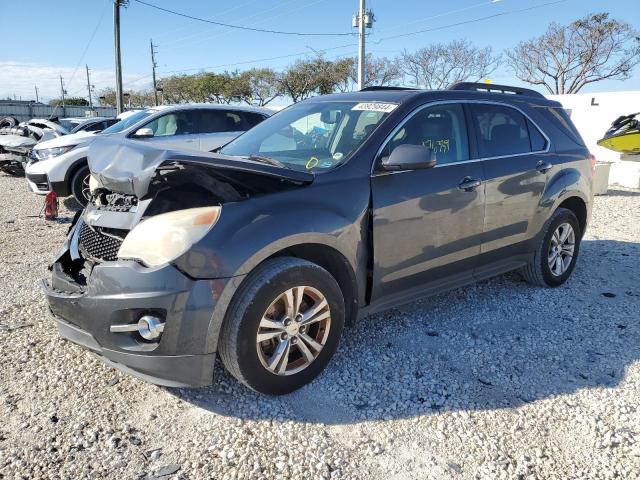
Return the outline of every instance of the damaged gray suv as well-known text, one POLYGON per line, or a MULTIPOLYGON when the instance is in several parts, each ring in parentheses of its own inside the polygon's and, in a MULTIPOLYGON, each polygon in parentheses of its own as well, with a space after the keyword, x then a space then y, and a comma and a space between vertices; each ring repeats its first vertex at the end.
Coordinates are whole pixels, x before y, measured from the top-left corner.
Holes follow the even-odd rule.
POLYGON ((232 141, 215 154, 161 150, 140 141, 95 140, 89 154, 91 201, 76 218, 43 286, 61 336, 88 348, 110 365, 160 385, 201 386, 212 383, 216 355, 237 379, 258 392, 281 395, 307 384, 323 370, 336 350, 345 323, 381 310, 518 268, 529 282, 550 288, 564 283, 573 271, 592 205, 593 158, 560 104, 528 89, 460 83, 446 92, 372 87, 359 92, 316 97, 287 108, 232 141))

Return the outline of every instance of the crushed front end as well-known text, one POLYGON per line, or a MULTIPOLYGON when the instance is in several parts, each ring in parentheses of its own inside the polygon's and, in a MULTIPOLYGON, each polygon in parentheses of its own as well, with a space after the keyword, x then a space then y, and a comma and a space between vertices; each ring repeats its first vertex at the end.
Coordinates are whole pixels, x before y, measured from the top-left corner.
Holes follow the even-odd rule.
POLYGON ((139 142, 117 142, 98 138, 90 147, 91 199, 84 210, 76 215, 63 246, 50 265, 51 278, 43 281, 43 289, 61 336, 94 352, 108 364, 154 383, 170 386, 202 386, 212 383, 218 335, 227 306, 244 275, 214 275, 204 279, 178 265, 201 265, 214 262, 201 253, 191 253, 191 246, 203 239, 217 221, 224 204, 244 201, 255 195, 302 185, 306 177, 269 166, 204 155, 198 156, 156 149, 139 142))
POLYGON ((89 206, 77 219, 70 231, 62 251, 51 266, 51 280, 43 280, 43 288, 61 336, 85 347, 101 356, 107 363, 157 384, 173 386, 200 386, 210 384, 212 380, 216 345, 208 335, 218 294, 225 288, 228 279, 204 280, 191 279, 171 265, 149 268, 137 262, 117 259, 118 250, 136 217, 136 211, 117 211, 89 206), (149 335, 150 319, 157 330, 149 335))

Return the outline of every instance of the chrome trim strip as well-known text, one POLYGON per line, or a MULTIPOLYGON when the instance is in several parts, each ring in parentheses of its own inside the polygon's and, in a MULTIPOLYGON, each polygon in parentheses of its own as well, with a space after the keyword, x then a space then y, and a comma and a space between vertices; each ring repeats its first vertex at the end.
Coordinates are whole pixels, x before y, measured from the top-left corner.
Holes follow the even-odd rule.
POLYGON ((375 176, 379 174, 394 174, 406 172, 414 170, 386 171, 375 173, 374 170, 382 151, 387 144, 397 133, 411 118, 424 109, 439 105, 450 104, 482 104, 497 105, 511 108, 519 112, 536 127, 546 140, 546 149, 541 151, 519 153, 517 154, 478 158, 438 165, 437 163, 434 168, 491 160, 537 154, 549 153, 551 144, 550 139, 543 129, 522 110, 518 107, 504 102, 489 100, 443 100, 441 101, 436 101, 421 105, 417 107, 406 116, 402 121, 385 139, 381 146, 376 153, 376 155, 371 167, 370 175, 375 176))

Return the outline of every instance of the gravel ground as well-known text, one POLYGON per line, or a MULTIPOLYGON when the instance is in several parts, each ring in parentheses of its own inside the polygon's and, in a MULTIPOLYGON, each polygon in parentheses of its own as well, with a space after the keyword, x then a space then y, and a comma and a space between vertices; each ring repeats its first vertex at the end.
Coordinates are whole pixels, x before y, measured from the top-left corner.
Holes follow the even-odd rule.
POLYGON ((380 314, 346 329, 342 344, 326 372, 312 384, 287 397, 273 398, 253 394, 218 367, 214 386, 198 390, 160 388, 112 370, 80 348, 58 338, 38 286, 49 259, 61 243, 71 217, 70 201, 63 206, 58 224, 37 217, 43 200, 28 193, 23 179, 0 176, 0 372, 0 478, 163 478, 270 479, 274 478, 495 479, 640 478, 640 191, 621 190, 596 198, 593 219, 585 239, 576 271, 568 284, 554 290, 533 288, 510 274, 380 314))

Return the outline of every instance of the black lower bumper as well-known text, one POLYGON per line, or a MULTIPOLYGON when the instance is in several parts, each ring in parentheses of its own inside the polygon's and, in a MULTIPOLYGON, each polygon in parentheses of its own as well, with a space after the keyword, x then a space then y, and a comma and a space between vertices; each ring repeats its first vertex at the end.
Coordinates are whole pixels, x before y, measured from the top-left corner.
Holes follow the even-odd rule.
POLYGON ((53 316, 61 337, 86 348, 92 351, 101 360, 110 366, 154 384, 173 387, 194 387, 210 385, 212 381, 215 358, 215 353, 196 355, 141 355, 102 348, 91 334, 59 318, 53 316))
POLYGON ((154 269, 146 268, 134 262, 123 261, 105 262, 94 266, 84 285, 77 285, 71 276, 65 273, 64 255, 53 265, 51 281, 43 280, 43 289, 61 336, 94 352, 110 365, 156 384, 171 386, 204 386, 212 383, 214 362, 218 336, 227 296, 222 294, 226 287, 235 283, 233 279, 201 280, 190 279, 170 265, 154 269), (137 331, 125 332, 111 331, 111 325, 136 324, 143 315, 154 315, 164 320, 164 330, 158 341, 153 342, 143 339, 137 331))

